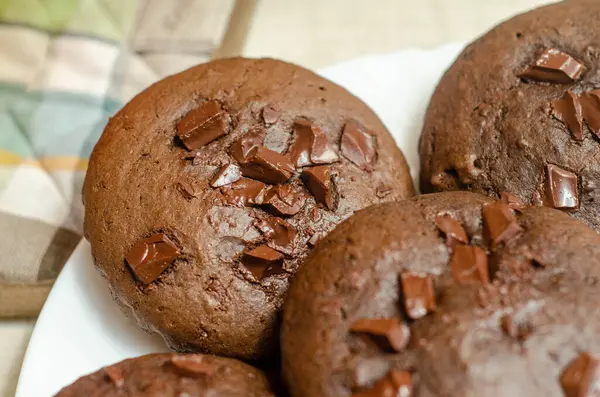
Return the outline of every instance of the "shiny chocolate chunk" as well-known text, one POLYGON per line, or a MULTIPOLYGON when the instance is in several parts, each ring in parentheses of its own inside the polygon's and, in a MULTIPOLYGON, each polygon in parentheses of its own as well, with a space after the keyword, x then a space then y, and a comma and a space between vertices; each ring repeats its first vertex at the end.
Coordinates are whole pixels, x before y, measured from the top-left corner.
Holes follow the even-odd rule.
POLYGON ((400 278, 405 310, 408 317, 415 320, 423 317, 436 309, 436 300, 434 288, 433 275, 425 275, 409 272, 405 272, 400 275, 400 278))
POLYGON ((302 173, 302 178, 305 185, 316 201, 325 205, 328 209, 333 210, 335 206, 333 190, 334 186, 331 176, 331 170, 329 166, 318 166, 305 169, 302 173))
POLYGON ((504 332, 509 336, 520 341, 524 341, 532 334, 533 330, 529 324, 521 322, 517 322, 513 314, 507 314, 501 317, 501 326, 504 332))
POLYGON ((274 217, 259 221, 256 224, 257 228, 262 232, 266 239, 269 247, 286 254, 291 254, 293 248, 292 244, 296 236, 297 232, 295 228, 283 219, 274 217))
POLYGON ((387 375, 375 384, 372 388, 352 394, 352 397, 412 397, 413 386, 412 375, 410 372, 396 369, 392 369, 387 375))
POLYGON ((177 135, 188 150, 198 149, 211 142, 224 136, 229 133, 230 128, 228 115, 217 101, 209 101, 188 112, 184 117, 177 125, 177 135))
POLYGON ((288 181, 293 174, 295 170, 293 165, 287 157, 280 154, 265 147, 256 147, 248 153, 245 162, 240 164, 241 171, 243 176, 271 184, 279 185, 288 181))
POLYGON ((453 278, 460 283, 477 283, 488 284, 490 283, 488 263, 488 257, 484 250, 479 247, 459 244, 455 247, 449 266, 450 266, 453 278))
POLYGON ((257 280, 261 280, 272 275, 279 274, 283 272, 282 268, 283 254, 269 247, 265 243, 253 249, 244 251, 242 259, 243 264, 254 276, 257 280))
POLYGON ((565 210, 576 210, 579 206, 578 179, 576 175, 555 165, 550 164, 546 168, 546 173, 545 194, 544 205, 555 208, 565 210))
POLYGON ((583 93, 579 98, 582 107, 583 117, 591 131, 598 137, 600 137, 600 90, 595 90, 589 92, 583 93))
POLYGON ((350 326, 350 331, 357 333, 363 333, 371 335, 380 346, 386 350, 393 352, 401 352, 407 345, 410 338, 410 330, 407 325, 402 322, 399 318, 379 318, 375 319, 362 319, 355 322, 350 326))
POLYGON ((598 370, 598 360, 587 353, 583 352, 568 364, 560 376, 560 383, 564 392, 565 397, 592 397, 598 394, 597 385, 599 381, 598 370))
POLYGON ((579 141, 583 141, 583 115, 582 106, 577 95, 570 90, 568 90, 561 99, 554 100, 551 103, 553 114, 556 118, 566 125, 575 140, 579 141))
POLYGON ((308 120, 300 119, 295 122, 293 126, 294 136, 294 141, 288 151, 288 155, 296 167, 301 167, 320 164, 328 164, 339 161, 339 157, 333 148, 330 144, 326 135, 319 127, 315 126, 308 120))
POLYGON ((263 146, 264 142, 264 136, 261 132, 257 131, 253 131, 246 134, 231 145, 229 151, 232 157, 241 164, 246 162, 248 158, 250 152, 255 148, 263 146))
POLYGON ((104 372, 106 376, 117 388, 121 388, 123 387, 125 383, 125 379, 122 371, 119 367, 115 366, 108 366, 103 369, 104 372))
POLYGON ((273 186, 267 191, 264 197, 263 203, 272 214, 279 216, 292 216, 298 213, 304 206, 306 198, 301 192, 299 192, 289 185, 273 186))
POLYGON ((163 271, 173 263, 180 253, 175 245, 166 235, 159 233, 140 241, 133 246, 127 254, 125 259, 130 269, 141 282, 147 285, 151 283, 158 278, 163 271))
POLYGON ((524 79, 542 82, 547 82, 561 84, 570 84, 580 79, 585 70, 584 66, 579 62, 569 55, 556 49, 551 48, 545 50, 536 62, 525 71, 518 76, 524 79))
POLYGON ((216 369, 214 366, 206 362, 201 355, 176 355, 170 358, 171 364, 176 368, 178 373, 183 376, 195 378, 209 376, 213 375, 216 369))
POLYGON ((348 121, 344 127, 341 140, 341 151, 344 156, 358 167, 365 171, 372 171, 376 160, 375 138, 367 132, 365 128, 360 125, 355 121, 348 121))
POLYGON ((265 106, 262 110, 262 117, 265 124, 270 125, 274 124, 279 120, 280 116, 280 112, 272 106, 265 106))
POLYGON ((240 180, 242 176, 240 168, 234 164, 227 164, 219 168, 211 180, 210 185, 215 188, 224 186, 229 185, 240 180))
POLYGON ((502 192, 500 197, 500 201, 507 203, 509 207, 510 208, 514 210, 521 210, 527 207, 518 197, 511 193, 507 192, 502 192))
POLYGON ((449 215, 440 215, 436 217, 435 222, 436 227, 445 235, 446 239, 446 245, 450 248, 451 252, 458 243, 468 244, 469 240, 467 235, 464 229, 460 223, 454 219, 449 215))
POLYGON ((522 233, 523 229, 518 223, 516 218, 512 210, 506 202, 502 201, 498 201, 483 207, 483 218, 484 228, 487 236, 491 242, 491 247, 494 248, 498 245, 505 243, 522 233))
POLYGON ((242 178, 235 183, 221 187, 221 191, 227 203, 238 207, 246 206, 259 205, 263 203, 264 196, 267 190, 267 186, 261 182, 246 178, 242 178))
POLYGON ((176 184, 176 188, 181 194, 185 198, 189 200, 198 196, 199 192, 196 186, 189 180, 185 178, 181 178, 176 184))

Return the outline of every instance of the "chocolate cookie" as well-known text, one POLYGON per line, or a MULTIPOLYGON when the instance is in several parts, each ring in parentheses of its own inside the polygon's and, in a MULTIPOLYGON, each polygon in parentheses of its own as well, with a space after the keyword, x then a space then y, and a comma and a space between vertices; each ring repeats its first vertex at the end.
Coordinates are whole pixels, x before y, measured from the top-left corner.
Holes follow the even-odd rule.
POLYGON ((410 200, 370 207, 351 217, 317 245, 292 283, 285 305, 282 333, 283 372, 292 396, 413 396, 426 397, 585 396, 600 380, 596 358, 600 356, 600 318, 594 315, 598 302, 598 282, 600 275, 600 235, 558 210, 523 205, 511 195, 503 195, 501 202, 465 191, 420 196, 410 200))
POLYGON ((231 397, 274 397, 265 375, 260 371, 237 360, 197 354, 184 355, 172 354, 152 354, 123 361, 81 378, 59 392, 55 397, 76 397, 83 396, 106 397, 118 396, 143 397, 202 397, 206 396, 231 397))
POLYGON ((274 60, 256 60, 236 58, 206 63, 159 82, 137 96, 110 121, 93 152, 84 188, 85 230, 98 269, 107 278, 115 300, 147 330, 161 334, 170 347, 179 351, 201 351, 247 359, 258 359, 272 354, 278 346, 278 314, 291 278, 315 243, 354 211, 376 203, 410 197, 414 192, 406 162, 382 123, 365 104, 340 87, 300 67, 274 60))
POLYGON ((467 190, 497 197, 502 191, 510 191, 527 203, 561 209, 600 232, 600 164, 597 160, 600 152, 600 29, 590 29, 600 17, 600 3, 596 0, 581 0, 560 2, 516 17, 502 24, 466 48, 440 82, 429 106, 420 142, 422 192, 454 190, 467 190))

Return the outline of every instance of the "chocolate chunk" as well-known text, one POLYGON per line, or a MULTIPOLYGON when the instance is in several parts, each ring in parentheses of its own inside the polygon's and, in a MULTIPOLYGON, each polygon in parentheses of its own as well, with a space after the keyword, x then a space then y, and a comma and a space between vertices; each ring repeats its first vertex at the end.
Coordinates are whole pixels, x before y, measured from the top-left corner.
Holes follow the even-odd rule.
POLYGON ((318 127, 313 125, 310 121, 301 119, 295 122, 293 126, 294 136, 294 141, 288 151, 288 155, 296 167, 301 167, 319 164, 328 164, 339 161, 339 157, 335 151, 331 146, 325 133, 318 127))
POLYGON ((121 369, 119 367, 115 366, 108 366, 103 369, 106 376, 117 388, 121 388, 123 387, 125 383, 125 379, 121 369))
POLYGON ((453 278, 460 283, 470 283, 472 282, 485 284, 489 284, 490 280, 489 278, 488 259, 487 255, 484 250, 479 247, 466 245, 457 245, 450 261, 450 266, 453 278))
POLYGON ((596 395, 596 385, 598 382, 598 361, 588 353, 583 352, 575 359, 569 363, 560 376, 560 383, 566 397, 591 397, 596 395))
POLYGON ((364 171, 372 171, 375 163, 376 157, 375 141, 374 137, 365 130, 365 128, 360 125, 355 121, 348 121, 344 127, 341 142, 341 150, 343 155, 349 160, 364 171))
POLYGON ((202 160, 203 157, 201 152, 197 151, 189 153, 184 157, 187 160, 192 160, 192 164, 193 166, 197 166, 201 164, 202 160))
POLYGON ((244 206, 259 205, 263 203, 264 196, 267 190, 267 186, 261 182, 246 178, 241 178, 240 180, 229 185, 222 187, 221 191, 224 196, 227 203, 236 206, 244 206))
POLYGON ((595 90, 590 92, 584 93, 578 98, 580 102, 582 107, 583 117, 591 131, 598 137, 600 137, 600 90, 595 90))
POLYGON ((240 164, 242 175, 254 179, 267 183, 276 185, 285 183, 293 174, 295 170, 293 165, 287 157, 280 154, 265 147, 256 147, 247 154, 246 161, 240 164))
POLYGON ((585 70, 583 65, 569 55, 556 49, 546 49, 537 61, 525 71, 518 76, 528 80, 547 82, 561 84, 569 84, 579 80, 585 70))
POLYGON ((441 215, 436 217, 435 222, 436 227, 445 235, 446 239, 446 245, 450 248, 451 252, 458 243, 468 244, 469 240, 467 235, 464 229, 460 223, 454 219, 449 215, 441 215))
POLYGON ((283 255, 279 252, 269 247, 265 243, 251 250, 245 250, 241 261, 247 269, 252 273, 257 280, 261 280, 271 275, 278 274, 283 272, 282 267, 283 255))
POLYGON ((329 166, 318 166, 305 169, 302 173, 302 178, 307 188, 317 202, 324 204, 328 209, 333 210, 335 206, 333 194, 333 182, 331 176, 331 170, 329 166))
POLYGON ((237 165, 233 164, 227 164, 220 167, 211 180, 210 185, 215 188, 224 186, 229 185, 240 180, 241 178, 241 173, 240 169, 237 165))
POLYGON ((392 369, 389 374, 376 383, 372 388, 358 393, 353 393, 351 397, 408 397, 412 396, 413 384, 412 379, 412 375, 410 372, 396 369, 392 369))
POLYGON ((262 110, 262 117, 265 124, 270 125, 275 124, 279 119, 280 118, 280 114, 278 110, 271 106, 265 106, 262 110))
POLYGON ((169 266, 170 266, 180 253, 175 245, 166 235, 159 233, 140 241, 133 246, 127 254, 125 258, 127 263, 132 271, 139 280, 146 285, 152 283, 169 266))
POLYGON ((350 331, 357 333, 365 333, 371 335, 380 346, 386 350, 396 352, 402 351, 408 344, 410 337, 410 330, 407 325, 402 322, 399 318, 381 318, 377 319, 362 319, 355 322, 350 326, 350 331))
POLYGON ((569 210, 573 210, 579 208, 578 180, 577 176, 573 173, 565 170, 555 165, 550 164, 546 168, 546 173, 545 194, 544 205, 558 209, 569 210))
POLYGON ((216 369, 215 367, 204 360, 202 356, 194 355, 176 355, 171 357, 170 361, 177 370, 178 373, 187 377, 193 377, 195 378, 209 376, 213 375, 216 369))
POLYGON ((583 117, 582 106, 576 94, 569 90, 564 95, 561 99, 553 100, 551 104, 553 111, 553 115, 559 120, 567 126, 572 135, 573 139, 579 141, 583 141, 583 117))
POLYGON ((193 184, 193 183, 188 180, 184 178, 183 178, 178 181, 176 185, 176 189, 183 195, 183 197, 189 200, 198 196, 199 194, 198 190, 193 184))
POLYGON ((197 149, 207 144, 228 134, 230 128, 228 115, 217 101, 209 101, 188 112, 181 121, 177 124, 177 135, 188 150, 197 149))
POLYGON ((524 341, 532 334, 533 330, 530 324, 516 321, 513 314, 506 314, 501 319, 501 326, 504 332, 509 336, 520 341, 524 341))
POLYGON ((257 222, 256 225, 263 234, 267 240, 267 245, 276 250, 290 255, 293 249, 292 245, 297 233, 295 228, 283 219, 274 217, 261 221, 257 222))
POLYGON ((405 310, 408 317, 415 320, 423 317, 436 309, 436 299, 434 289, 433 276, 429 275, 425 275, 409 272, 403 272, 400 277, 405 310))
POLYGON ((523 229, 519 225, 515 216, 508 204, 502 201, 498 201, 483 207, 483 221, 486 234, 491 242, 491 247, 494 248, 498 245, 505 243, 522 233, 523 229))
POLYGON ((254 131, 248 133, 234 143, 232 145, 229 150, 232 157, 241 164, 246 162, 251 151, 256 148, 263 146, 264 142, 264 135, 258 131, 254 131))
POLYGON ((292 216, 298 213, 304 206, 306 199, 304 195, 289 185, 283 185, 281 186, 275 186, 270 188, 265 195, 263 203, 272 214, 279 216, 292 216))
POLYGON ((509 207, 510 208, 514 210, 521 210, 527 207, 519 198, 511 193, 507 192, 502 192, 500 197, 500 201, 507 203, 509 207))

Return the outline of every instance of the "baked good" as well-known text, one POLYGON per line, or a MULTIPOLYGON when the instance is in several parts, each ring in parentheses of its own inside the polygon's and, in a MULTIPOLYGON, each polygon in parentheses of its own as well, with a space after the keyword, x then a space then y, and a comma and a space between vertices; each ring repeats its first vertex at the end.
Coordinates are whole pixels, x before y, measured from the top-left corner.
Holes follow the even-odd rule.
POLYGON ((510 191, 526 203, 561 209, 600 232, 600 163, 596 160, 600 154, 600 93, 596 90, 600 88, 600 29, 590 29, 600 17, 600 2, 593 0, 559 2, 516 17, 500 25, 467 47, 442 78, 428 108, 420 142, 421 169, 420 184, 423 193, 451 190, 467 190, 497 197, 504 191, 510 191))
POLYGON ((268 357, 277 349, 279 313, 289 281, 315 242, 356 210, 373 204, 412 196, 414 192, 406 162, 382 123, 365 104, 342 88, 302 68, 275 60, 234 58, 209 62, 160 81, 137 96, 111 119, 92 154, 83 191, 85 207, 85 234, 90 242, 96 266, 108 281, 115 300, 145 329, 162 335, 169 347, 179 351, 199 351, 251 360, 268 357))
POLYGON ((600 318, 594 315, 598 302, 597 285, 600 275, 600 236, 582 223, 557 210, 524 205, 507 193, 499 202, 470 192, 450 192, 419 196, 399 203, 387 203, 360 211, 339 226, 313 250, 294 279, 286 300, 282 330, 283 375, 293 397, 323 396, 444 396, 467 397, 543 396, 554 397, 589 396, 599 379, 597 358, 600 354, 600 318))
POLYGON ((206 396, 231 397, 274 397, 265 375, 260 371, 237 360, 208 355, 194 354, 152 354, 126 360, 107 367, 79 379, 59 392, 55 397, 76 397, 83 396, 106 397, 120 396, 139 397, 202 397, 206 396))

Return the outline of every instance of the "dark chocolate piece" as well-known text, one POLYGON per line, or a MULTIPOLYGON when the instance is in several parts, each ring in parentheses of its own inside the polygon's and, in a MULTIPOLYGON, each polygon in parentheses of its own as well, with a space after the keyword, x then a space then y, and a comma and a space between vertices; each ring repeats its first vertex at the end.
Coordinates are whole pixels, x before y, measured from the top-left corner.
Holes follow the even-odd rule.
POLYGON ((304 206, 306 199, 302 193, 297 191, 290 185, 272 186, 265 194, 263 203, 272 214, 279 216, 292 216, 298 213, 304 206))
POLYGON ((507 242, 522 233, 523 229, 518 223, 516 218, 513 212, 507 203, 503 201, 498 201, 483 207, 483 221, 486 234, 490 240, 492 249, 499 245, 507 242))
POLYGON ((235 142, 231 146, 229 150, 232 157, 241 164, 246 162, 248 158, 250 152, 255 148, 263 146, 264 142, 264 136, 261 132, 257 131, 253 131, 246 134, 235 142))
POLYGON ((262 117, 265 124, 270 125, 274 124, 279 120, 280 114, 278 110, 271 106, 265 106, 262 110, 262 117))
POLYGON ((104 372, 109 380, 118 388, 124 387, 125 379, 121 369, 117 366, 113 365, 114 366, 110 366, 103 368, 104 372))
POLYGON ((592 397, 596 395, 596 385, 598 382, 598 361, 588 353, 582 352, 578 357, 571 361, 563 371, 560 377, 560 383, 565 394, 565 397, 592 397))
POLYGON ((583 115, 582 106, 577 95, 570 90, 568 90, 561 99, 553 100, 551 104, 553 111, 553 115, 567 126, 572 135, 573 139, 579 141, 583 141, 583 115))
POLYGON ((500 201, 507 203, 509 207, 510 208, 514 210, 521 210, 527 207, 519 198, 511 193, 507 192, 502 192, 500 197, 500 201))
POLYGON ((358 167, 365 171, 372 171, 376 160, 375 138, 367 132, 365 128, 360 125, 355 121, 348 121, 344 127, 341 142, 341 151, 344 156, 358 167))
POLYGON ((293 165, 287 157, 264 147, 254 147, 248 154, 245 162, 240 164, 242 175, 254 179, 270 184, 278 185, 287 182, 293 174, 295 170, 293 165))
POLYGON ((595 90, 583 94, 579 97, 579 101, 582 107, 583 117, 591 131, 598 137, 600 137, 600 90, 595 90))
POLYGON ((296 167, 301 167, 320 164, 328 164, 339 161, 339 157, 335 151, 331 146, 325 133, 319 127, 315 126, 308 120, 301 119, 295 121, 293 128, 294 134, 294 141, 288 151, 288 155, 296 167))
POLYGON ((276 250, 290 255, 293 249, 292 244, 296 236, 296 229, 282 218, 273 217, 256 223, 257 228, 261 231, 267 240, 267 245, 276 250))
POLYGON ((573 210, 579 208, 578 178, 575 174, 552 164, 546 166, 545 198, 544 205, 555 208, 565 210, 573 210))
POLYGON ((211 180, 210 185, 215 188, 224 186, 229 185, 240 180, 242 178, 240 169, 237 165, 233 164, 227 164, 220 167, 211 180))
POLYGON ((362 319, 355 322, 350 326, 350 331, 357 333, 365 333, 371 335, 380 346, 386 350, 394 352, 401 352, 407 345, 410 338, 410 328, 398 318, 379 318, 377 319, 362 319))
POLYGON ((400 278, 405 310, 408 317, 415 320, 423 317, 436 309, 436 300, 434 288, 433 276, 409 272, 405 272, 400 275, 400 278))
POLYGON ((166 235, 159 233, 140 241, 133 246, 127 254, 125 258, 128 265, 139 281, 147 285, 151 283, 158 278, 163 271, 173 263, 180 253, 175 245, 166 235))
POLYGON ((182 120, 177 123, 177 135, 188 150, 198 149, 211 142, 224 136, 229 133, 230 127, 227 113, 222 109, 220 104, 216 101, 209 101, 193 109, 186 114, 182 120))
POLYGON ((317 202, 324 204, 328 209, 333 210, 335 206, 333 191, 334 185, 331 176, 331 170, 329 166, 318 166, 316 167, 311 167, 304 170, 302 174, 302 178, 309 192, 310 192, 317 202))
POLYGON ((241 178, 240 180, 232 184, 222 187, 221 191, 224 196, 227 203, 236 206, 249 206, 262 204, 267 187, 264 183, 246 178, 241 178))
POLYGON ((247 269, 252 273, 257 280, 261 280, 271 275, 282 273, 282 268, 283 254, 269 247, 265 243, 251 250, 245 250, 242 258, 242 262, 247 269))
POLYGON ((551 48, 545 50, 536 62, 525 71, 518 76, 520 77, 529 80, 562 84, 570 84, 580 79, 585 70, 584 66, 579 62, 569 55, 556 49, 551 48))
POLYGON ((473 283, 471 282, 486 284, 490 284, 488 262, 488 257, 484 250, 477 246, 461 245, 456 246, 449 265, 450 265, 453 278, 460 283, 473 283))
POLYGON ((178 373, 183 376, 196 378, 198 377, 211 376, 215 372, 215 368, 213 365, 206 363, 202 356, 194 355, 178 355, 171 357, 170 361, 177 370, 178 373))
POLYGON ((446 239, 446 245, 450 248, 451 252, 458 243, 468 244, 469 240, 467 235, 464 229, 461 224, 450 216, 451 215, 440 215, 436 217, 435 222, 436 227, 445 235, 446 239))
POLYGON ((396 369, 392 369, 389 374, 376 383, 373 387, 367 390, 352 394, 352 397, 412 397, 413 386, 412 375, 410 372, 396 369))

